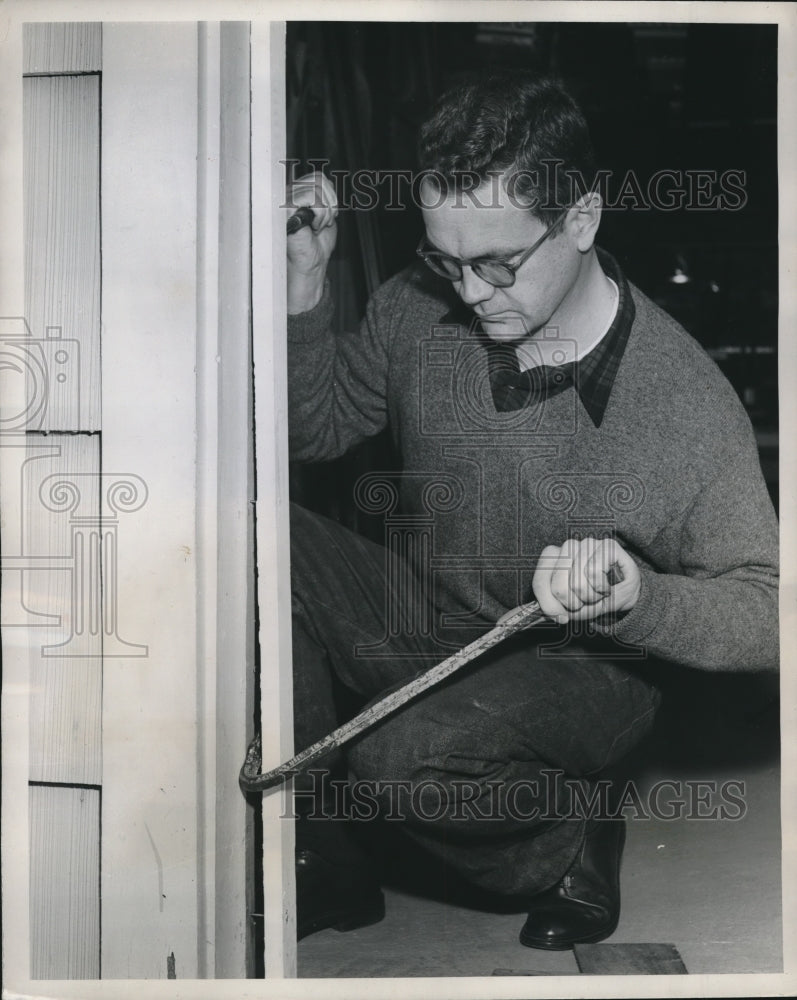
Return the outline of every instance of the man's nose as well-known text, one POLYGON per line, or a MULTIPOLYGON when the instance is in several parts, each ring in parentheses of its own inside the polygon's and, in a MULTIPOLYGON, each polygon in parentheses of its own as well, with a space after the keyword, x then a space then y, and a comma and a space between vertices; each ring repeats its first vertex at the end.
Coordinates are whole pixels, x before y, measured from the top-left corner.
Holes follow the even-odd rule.
POLYGON ((495 287, 477 275, 470 265, 462 265, 462 277, 456 287, 457 293, 465 304, 471 307, 489 299, 495 291, 495 287))

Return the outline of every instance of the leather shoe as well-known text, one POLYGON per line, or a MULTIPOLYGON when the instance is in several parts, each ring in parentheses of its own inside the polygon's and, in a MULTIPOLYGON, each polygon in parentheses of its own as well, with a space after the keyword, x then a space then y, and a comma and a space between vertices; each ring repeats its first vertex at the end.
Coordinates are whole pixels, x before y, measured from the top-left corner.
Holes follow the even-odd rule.
POLYGON ((619 879, 620 861, 625 839, 625 820, 594 820, 588 824, 583 844, 575 860, 557 885, 532 898, 528 917, 520 933, 520 943, 528 947, 550 950, 567 950, 577 943, 597 942, 609 937, 617 927, 620 911, 620 892, 619 879))
POLYGON ((297 941, 322 929, 331 927, 339 931, 347 931, 377 923, 385 916, 384 896, 378 884, 357 867, 337 863, 308 848, 301 848, 296 853, 297 924, 297 941))

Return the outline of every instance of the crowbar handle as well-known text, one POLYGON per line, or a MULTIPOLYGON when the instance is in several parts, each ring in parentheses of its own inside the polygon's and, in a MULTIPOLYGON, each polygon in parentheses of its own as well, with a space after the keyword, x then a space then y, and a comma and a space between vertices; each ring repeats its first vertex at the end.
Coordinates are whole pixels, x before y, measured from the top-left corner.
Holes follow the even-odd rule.
POLYGON ((302 206, 288 218, 286 226, 287 235, 291 235, 308 225, 312 223, 314 214, 312 210, 309 206, 302 206))
POLYGON ((423 692, 437 684, 510 635, 536 624, 546 618, 536 601, 515 609, 492 629, 427 671, 417 674, 405 684, 370 706, 308 748, 266 773, 261 773, 261 738, 259 733, 250 744, 239 778, 240 787, 247 792, 262 792, 274 787, 287 778, 303 772, 316 760, 331 751, 338 748, 423 692))
MULTIPOLYGON (((425 672, 418 673, 409 681, 366 708, 350 720, 295 756, 271 770, 261 774, 262 756, 261 737, 258 733, 250 744, 239 777, 240 788, 245 792, 264 792, 275 787, 285 780, 307 770, 313 762, 371 728, 374 724, 448 677, 509 636, 534 626, 547 619, 536 601, 519 606, 503 616, 492 629, 425 672)), ((615 562, 607 571, 607 579, 613 585, 624 579, 619 567, 615 562)))

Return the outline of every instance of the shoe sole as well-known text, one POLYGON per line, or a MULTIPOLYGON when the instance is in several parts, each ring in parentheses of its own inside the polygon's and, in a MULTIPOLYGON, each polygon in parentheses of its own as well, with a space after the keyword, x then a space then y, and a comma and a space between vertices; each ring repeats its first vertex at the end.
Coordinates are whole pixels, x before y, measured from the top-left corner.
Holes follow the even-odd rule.
POLYGON ((600 942, 611 936, 616 930, 619 923, 619 916, 606 928, 587 936, 580 936, 568 941, 558 940, 553 942, 544 940, 525 937, 521 932, 519 939, 521 944, 530 948, 549 951, 571 951, 575 944, 584 944, 600 942))

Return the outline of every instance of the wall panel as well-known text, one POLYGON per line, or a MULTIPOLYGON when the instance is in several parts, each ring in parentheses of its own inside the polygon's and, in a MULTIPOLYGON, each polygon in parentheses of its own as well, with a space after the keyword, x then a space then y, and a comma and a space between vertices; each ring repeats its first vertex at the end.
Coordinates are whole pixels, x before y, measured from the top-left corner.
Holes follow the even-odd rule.
POLYGON ((101 34, 102 26, 100 22, 63 22, 59 23, 30 23, 23 26, 24 70, 26 74, 40 73, 45 74, 95 72, 101 70, 101 34))
POLYGON ((30 791, 31 842, 30 847, 31 870, 30 891, 31 919, 31 979, 99 979, 99 836, 100 794, 99 789, 32 785, 30 791))
POLYGON ((99 25, 45 24, 24 26, 24 69, 29 75, 22 82, 23 112, 25 316, 7 323, 6 349, 19 360, 19 373, 24 373, 27 410, 15 429, 25 431, 24 459, 10 466, 20 501, 20 522, 12 540, 12 566, 19 589, 18 606, 7 610, 14 626, 25 626, 29 666, 29 760, 30 946, 31 974, 38 978, 92 978, 99 975, 101 708, 104 611, 102 569, 100 436, 100 245, 99 130, 100 126, 99 25))
POLYGON ((26 610, 52 625, 30 629, 30 779, 37 781, 101 784, 102 594, 100 567, 100 444, 98 435, 49 435, 47 451, 31 450, 22 470, 22 491, 27 500, 24 506, 23 543, 26 563, 42 567, 24 571, 23 599, 26 610))
POLYGON ((30 333, 29 349, 39 366, 38 383, 29 390, 36 401, 28 421, 27 430, 58 431, 88 431, 99 427, 100 389, 100 348, 99 75, 81 76, 31 77, 24 79, 25 236, 26 317, 30 333))

